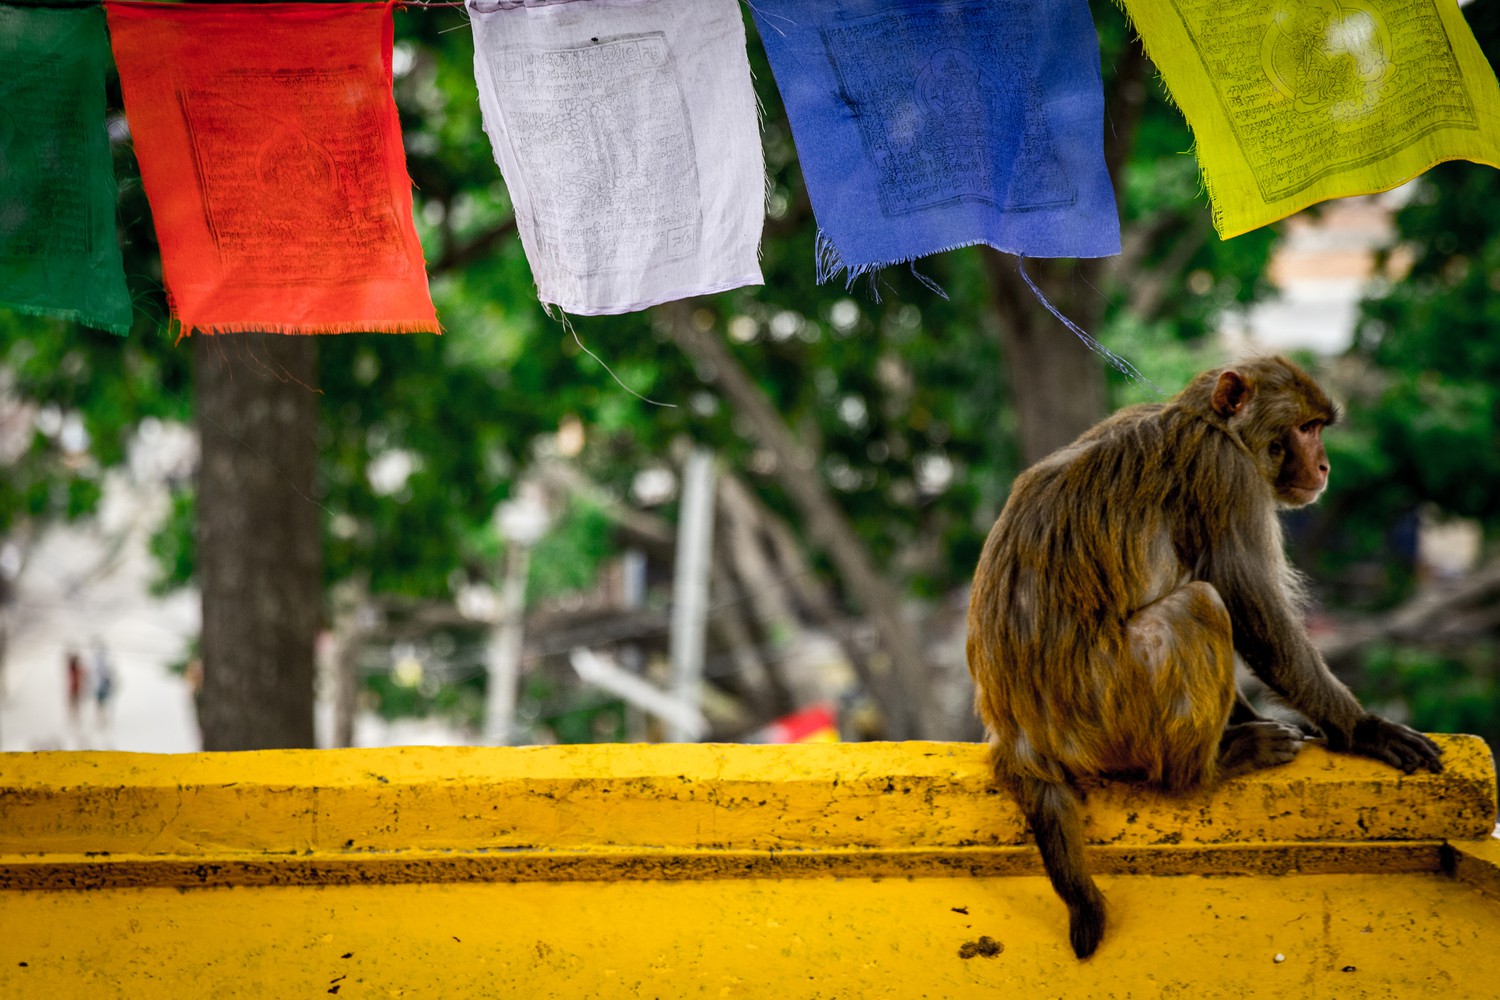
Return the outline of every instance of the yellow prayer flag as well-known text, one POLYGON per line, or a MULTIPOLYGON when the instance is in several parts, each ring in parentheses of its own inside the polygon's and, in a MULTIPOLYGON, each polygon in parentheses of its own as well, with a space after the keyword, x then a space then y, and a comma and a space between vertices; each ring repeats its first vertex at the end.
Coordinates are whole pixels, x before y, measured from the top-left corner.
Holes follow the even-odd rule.
POLYGON ((1465 159, 1500 167, 1500 88, 1454 0, 1121 0, 1152 60, 1195 135, 1196 150, 1221 238, 1228 238, 1280 219, 1318 201, 1390 189, 1444 160, 1465 159))

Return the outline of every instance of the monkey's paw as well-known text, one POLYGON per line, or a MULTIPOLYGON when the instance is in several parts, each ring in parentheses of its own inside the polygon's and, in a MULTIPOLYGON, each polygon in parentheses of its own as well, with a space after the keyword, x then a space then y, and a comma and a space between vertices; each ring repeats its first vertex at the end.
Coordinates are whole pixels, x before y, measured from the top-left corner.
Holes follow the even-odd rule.
POLYGON ((1218 766, 1221 778, 1227 778, 1255 770, 1289 763, 1299 754, 1305 742, 1305 735, 1294 726, 1268 720, 1235 724, 1227 727, 1221 742, 1218 766))
POLYGON ((1427 736, 1405 725, 1393 722, 1372 714, 1368 715, 1355 725, 1348 748, 1351 752, 1380 760, 1409 774, 1421 768, 1437 774, 1442 771, 1441 751, 1427 736))

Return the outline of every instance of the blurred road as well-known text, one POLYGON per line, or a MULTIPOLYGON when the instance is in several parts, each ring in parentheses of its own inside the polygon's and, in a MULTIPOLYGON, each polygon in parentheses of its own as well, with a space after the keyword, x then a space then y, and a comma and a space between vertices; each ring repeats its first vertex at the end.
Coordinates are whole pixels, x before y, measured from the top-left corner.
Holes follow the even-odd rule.
MULTIPOLYGON (((171 667, 187 660, 190 641, 200 628, 197 592, 181 591, 160 599, 148 592, 156 570, 148 548, 150 535, 166 510, 167 492, 159 476, 121 470, 107 476, 103 502, 95 518, 55 527, 29 546, 17 583, 17 600, 0 614, 9 639, 0 667, 0 751, 95 749, 163 753, 196 752, 201 746, 189 683, 171 667), (67 655, 76 651, 89 669, 76 717, 68 709, 67 655), (97 710, 92 660, 101 646, 112 668, 111 693, 102 716, 97 710)), ((473 740, 442 719, 383 720, 371 712, 359 712, 355 728, 355 746, 452 745, 473 740)), ((320 698, 315 719, 320 745, 327 746, 332 728, 332 705, 320 698)))
POLYGON ((189 640, 198 630, 197 594, 181 592, 160 599, 148 594, 154 566, 147 549, 150 532, 167 504, 162 485, 137 485, 126 471, 109 474, 98 516, 76 524, 55 527, 31 544, 17 582, 17 601, 6 611, 9 640, 0 672, 0 750, 106 749, 181 753, 200 749, 189 685, 168 667, 185 659, 189 640), (97 648, 102 648, 112 668, 111 692, 102 716, 97 710, 93 669, 85 678, 79 714, 70 719, 66 664, 68 651, 77 651, 90 668, 97 648))

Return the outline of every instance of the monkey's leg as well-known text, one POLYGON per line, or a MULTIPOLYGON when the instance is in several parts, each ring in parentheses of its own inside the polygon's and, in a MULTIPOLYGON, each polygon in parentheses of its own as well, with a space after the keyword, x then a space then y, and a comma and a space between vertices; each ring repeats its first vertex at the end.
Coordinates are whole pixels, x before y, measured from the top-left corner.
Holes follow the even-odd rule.
POLYGON ((1067 906, 1070 917, 1070 940, 1076 955, 1084 959, 1094 952, 1102 939, 1105 927, 1105 900, 1087 870, 1083 847, 1082 823, 1077 795, 1069 785, 1045 782, 1035 778, 1011 776, 1007 779, 1037 841, 1045 868, 1054 889, 1067 906))
POLYGON ((1127 625, 1125 657, 1120 676, 1128 680, 1118 698, 1120 735, 1129 743, 1134 762, 1169 791, 1189 790, 1212 782, 1217 778, 1221 738, 1237 697, 1231 619, 1217 591, 1205 582, 1191 582, 1133 613, 1127 625))

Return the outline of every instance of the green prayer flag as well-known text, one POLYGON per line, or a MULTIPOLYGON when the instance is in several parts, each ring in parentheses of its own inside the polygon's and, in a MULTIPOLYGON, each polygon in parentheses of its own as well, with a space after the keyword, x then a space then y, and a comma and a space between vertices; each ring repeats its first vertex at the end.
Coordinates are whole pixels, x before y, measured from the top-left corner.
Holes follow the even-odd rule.
POLYGON ((109 51, 105 17, 101 7, 24 6, 0 2, 0 194, 0 305, 27 313, 61 317, 124 335, 130 328, 131 310, 116 233, 115 185, 104 118, 104 83, 109 51))

